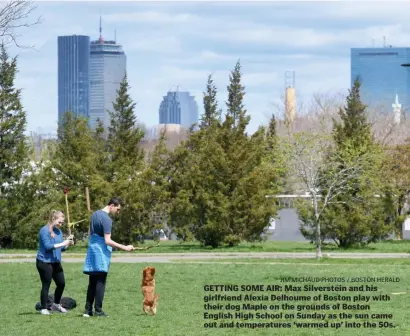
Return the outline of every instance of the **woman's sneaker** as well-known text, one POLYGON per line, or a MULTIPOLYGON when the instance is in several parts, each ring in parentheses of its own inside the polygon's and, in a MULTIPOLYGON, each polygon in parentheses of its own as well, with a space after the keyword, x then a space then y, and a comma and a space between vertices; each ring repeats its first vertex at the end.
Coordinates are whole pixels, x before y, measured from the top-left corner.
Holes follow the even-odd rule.
POLYGON ((88 311, 86 310, 83 315, 83 317, 89 317, 93 316, 93 312, 92 311, 88 311))
POLYGON ((57 311, 63 313, 67 313, 67 311, 63 306, 62 308, 61 304, 54 304, 51 306, 51 310, 53 311, 57 311))
POLYGON ((41 309, 40 313, 42 314, 40 315, 51 315, 51 313, 46 309, 41 309))

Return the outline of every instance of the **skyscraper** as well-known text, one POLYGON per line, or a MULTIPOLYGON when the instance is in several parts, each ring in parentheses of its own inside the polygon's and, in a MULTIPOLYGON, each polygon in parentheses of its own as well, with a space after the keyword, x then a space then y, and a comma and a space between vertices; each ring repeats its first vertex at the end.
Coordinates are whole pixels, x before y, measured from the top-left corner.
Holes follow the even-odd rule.
POLYGON ((108 110, 112 111, 112 104, 116 99, 117 92, 126 72, 126 56, 121 46, 114 41, 105 41, 102 36, 101 19, 100 20, 100 36, 98 40, 91 42, 90 51, 90 112, 89 125, 91 129, 95 129, 97 125, 97 120, 100 119, 103 123, 106 129, 109 127, 110 121, 108 110))
POLYGON ((187 128, 191 127, 193 123, 198 123, 198 106, 195 100, 195 97, 191 96, 189 92, 177 91, 169 91, 166 96, 164 96, 159 108, 159 124, 178 124, 182 127, 187 129, 187 128))
POLYGON ((361 95, 364 102, 371 107, 377 107, 382 108, 384 112, 391 111, 391 102, 395 100, 396 94, 400 97, 403 109, 408 115, 410 106, 410 68, 401 67, 402 63, 410 63, 410 48, 400 47, 392 47, 371 48, 351 48, 351 82, 352 86, 355 79, 359 78, 361 85, 361 95))
POLYGON ((90 59, 90 40, 89 36, 75 35, 70 36, 58 36, 58 119, 60 124, 66 112, 69 111, 79 116, 85 117, 89 117, 89 97, 90 85, 89 81, 90 59))

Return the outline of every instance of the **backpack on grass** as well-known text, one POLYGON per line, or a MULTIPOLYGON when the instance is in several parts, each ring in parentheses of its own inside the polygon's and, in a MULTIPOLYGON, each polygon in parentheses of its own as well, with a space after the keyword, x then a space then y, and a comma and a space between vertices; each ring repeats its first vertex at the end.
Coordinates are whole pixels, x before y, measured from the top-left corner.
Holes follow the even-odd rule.
MULTIPOLYGON (((60 301, 61 306, 66 309, 69 310, 76 308, 77 305, 75 300, 71 298, 66 297, 62 297, 60 301)), ((51 307, 54 302, 54 295, 50 295, 48 296, 47 305, 47 309, 51 309, 51 307)), ((38 311, 42 310, 41 309, 41 303, 39 302, 35 305, 35 309, 38 311)))

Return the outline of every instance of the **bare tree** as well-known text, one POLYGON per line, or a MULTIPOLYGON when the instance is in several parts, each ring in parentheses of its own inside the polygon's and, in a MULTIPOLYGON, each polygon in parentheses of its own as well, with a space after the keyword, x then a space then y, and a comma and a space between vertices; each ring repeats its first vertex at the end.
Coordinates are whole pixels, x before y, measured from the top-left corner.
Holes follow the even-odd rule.
POLYGON ((296 106, 296 115, 294 121, 291 123, 286 122, 285 113, 285 101, 284 96, 281 97, 280 102, 272 104, 275 116, 277 117, 277 132, 278 136, 288 136, 289 130, 294 133, 303 132, 317 132, 327 134, 332 131, 333 123, 333 118, 338 119, 338 114, 339 108, 343 106, 344 100, 344 92, 319 92, 312 95, 311 99, 306 103, 298 102, 296 106))
POLYGON ((182 128, 176 130, 171 127, 164 126, 164 128, 152 127, 148 129, 146 134, 150 135, 145 137, 140 146, 145 150, 146 156, 147 159, 149 155, 153 150, 158 143, 159 135, 162 128, 165 132, 166 136, 166 146, 169 150, 173 150, 183 141, 187 139, 188 135, 187 130, 182 128))
POLYGON ((22 28, 29 28, 42 22, 41 16, 32 21, 29 18, 37 7, 31 0, 9 0, 9 1, 0 3, 0 43, 6 45, 12 43, 19 48, 34 48, 34 46, 25 46, 19 44, 18 39, 22 36, 17 32, 22 28))
MULTIPOLYGON (((410 122, 409 118, 401 118, 400 122, 395 122, 395 117, 392 111, 387 110, 382 106, 373 106, 368 109, 369 122, 372 126, 375 141, 383 146, 393 146, 405 143, 406 139, 408 139, 410 135, 408 131, 410 126, 410 122)), ((407 115, 407 112, 402 114, 407 115)))
POLYGON ((322 258, 322 252, 321 216, 324 210, 331 204, 342 203, 335 200, 339 195, 348 192, 350 183, 353 179, 357 179, 362 171, 362 163, 363 157, 359 157, 351 162, 346 162, 336 153, 332 153, 332 157, 329 161, 332 144, 331 135, 308 132, 302 132, 294 134, 289 133, 289 138, 285 145, 284 149, 288 157, 289 171, 299 180, 311 197, 314 214, 314 226, 316 230, 316 254, 317 258, 322 258))

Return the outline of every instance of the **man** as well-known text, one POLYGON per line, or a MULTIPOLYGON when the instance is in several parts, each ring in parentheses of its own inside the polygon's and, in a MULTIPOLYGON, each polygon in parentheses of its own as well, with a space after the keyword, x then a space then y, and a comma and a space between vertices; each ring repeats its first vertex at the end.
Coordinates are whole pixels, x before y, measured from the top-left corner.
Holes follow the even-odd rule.
POLYGON ((121 249, 127 251, 133 251, 134 247, 131 245, 126 246, 115 242, 111 238, 112 224, 112 220, 109 215, 115 215, 121 210, 121 200, 118 198, 112 198, 104 208, 93 213, 91 217, 89 231, 89 240, 86 259, 84 265, 83 272, 89 276, 89 283, 87 293, 84 317, 89 317, 93 315, 92 303, 95 303, 95 315, 101 317, 109 317, 103 312, 102 307, 104 296, 106 280, 110 265, 112 248, 121 249))

